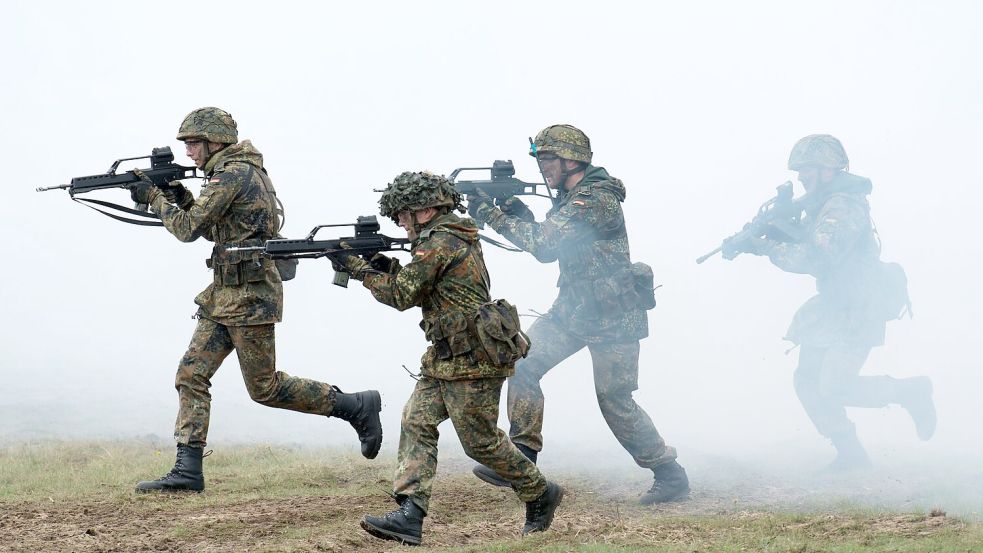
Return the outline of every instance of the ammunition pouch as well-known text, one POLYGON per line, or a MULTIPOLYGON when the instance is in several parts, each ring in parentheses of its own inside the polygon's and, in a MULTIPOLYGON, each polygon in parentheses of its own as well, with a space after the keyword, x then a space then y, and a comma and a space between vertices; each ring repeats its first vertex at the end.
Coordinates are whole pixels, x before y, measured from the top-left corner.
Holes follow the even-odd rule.
POLYGON ((901 318, 906 312, 911 314, 911 304, 908 291, 906 274, 902 266, 898 263, 877 261, 873 285, 869 287, 870 293, 869 298, 872 317, 876 319, 886 321, 901 318))
MULTIPOLYGON (((206 266, 213 270, 215 286, 239 286, 249 283, 266 281, 266 269, 271 261, 263 257, 261 252, 254 252, 226 251, 227 244, 217 245, 213 249, 212 257, 206 260, 206 266)), ((246 246, 253 245, 245 242, 240 245, 246 246)))
POLYGON ((433 345, 437 359, 446 360, 467 354, 475 363, 487 362, 498 366, 509 365, 528 354, 531 343, 527 335, 522 331, 516 308, 505 300, 501 299, 481 304, 474 313, 469 314, 459 311, 450 312, 434 318, 423 320, 420 324, 427 338, 433 345))
POLYGON ((591 280, 576 280, 561 275, 560 286, 569 286, 580 301, 580 305, 586 311, 585 315, 601 318, 616 316, 636 309, 649 310, 656 306, 653 270, 646 263, 636 262, 629 267, 619 270, 608 276, 591 280))

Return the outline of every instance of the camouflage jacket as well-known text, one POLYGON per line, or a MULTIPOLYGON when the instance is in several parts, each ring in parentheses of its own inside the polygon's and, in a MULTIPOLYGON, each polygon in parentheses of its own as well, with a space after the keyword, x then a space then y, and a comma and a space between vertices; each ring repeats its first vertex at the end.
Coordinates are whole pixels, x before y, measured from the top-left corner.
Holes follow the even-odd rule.
POLYGON ((202 237, 216 244, 208 264, 213 270, 213 282, 194 299, 199 306, 199 315, 228 326, 244 326, 279 322, 282 318, 283 298, 281 280, 273 262, 258 255, 244 255, 224 253, 226 245, 258 245, 276 236, 279 225, 272 184, 263 167, 263 156, 247 139, 213 155, 204 168, 205 182, 198 197, 186 211, 168 203, 156 189, 152 192, 150 206, 170 232, 181 241, 190 242, 202 237))
POLYGON ((824 347, 840 343, 868 346, 882 345, 884 339, 885 321, 868 308, 879 284, 880 248, 870 217, 867 196, 873 188, 869 179, 842 172, 820 192, 804 213, 801 222, 802 234, 799 241, 786 243, 772 242, 766 251, 772 263, 785 271, 811 275, 816 278, 817 294, 798 310, 785 338, 798 344, 824 347))
POLYGON ((560 275, 558 282, 559 294, 547 315, 568 331, 589 342, 630 342, 646 337, 648 333, 647 313, 640 308, 607 307, 610 303, 598 297, 598 290, 611 290, 608 282, 630 270, 631 264, 629 246, 621 204, 627 195, 621 180, 612 177, 601 167, 588 166, 584 178, 574 189, 560 193, 555 204, 542 223, 521 221, 518 217, 506 215, 496 208, 492 213, 488 224, 518 247, 529 252, 542 263, 559 262, 560 275))
MULTIPOLYGON (((418 239, 412 245, 412 261, 393 274, 370 272, 363 278, 363 284, 378 301, 402 311, 418 305, 422 308, 423 320, 420 325, 429 336, 439 321, 460 321, 461 325, 476 312, 479 306, 490 301, 490 282, 483 258, 476 225, 471 219, 458 217, 454 212, 436 217, 423 228, 418 239)), ((430 345, 422 359, 422 374, 438 379, 455 380, 511 376, 514 371, 514 364, 500 366, 476 360, 473 355, 456 355, 448 359, 441 359, 435 345, 430 345)), ((449 331, 442 337, 453 339, 449 331)), ((466 328, 462 326, 457 331, 466 332, 466 328)))

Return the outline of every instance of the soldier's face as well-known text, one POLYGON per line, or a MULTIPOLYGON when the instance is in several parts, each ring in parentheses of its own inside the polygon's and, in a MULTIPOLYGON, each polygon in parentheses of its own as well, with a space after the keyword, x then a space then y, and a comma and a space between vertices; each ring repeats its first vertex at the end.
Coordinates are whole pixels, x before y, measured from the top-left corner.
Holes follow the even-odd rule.
POLYGON ((414 240, 418 237, 413 220, 413 214, 416 213, 416 223, 420 225, 424 225, 432 219, 437 214, 437 209, 431 207, 423 210, 413 212, 407 211, 398 212, 398 225, 406 231, 408 240, 414 240))
POLYGON ((562 177, 562 166, 563 160, 554 154, 540 154, 536 159, 542 173, 547 182, 548 186, 553 189, 557 188, 562 177))
POLYGON ((207 144, 205 141, 196 139, 190 139, 184 141, 186 149, 186 154, 195 164, 199 168, 203 168, 207 158, 206 152, 207 144))
POLYGON ((836 174, 837 170, 830 168, 815 166, 804 166, 798 172, 797 179, 800 181, 807 192, 815 188, 819 185, 828 183, 832 181, 836 174))

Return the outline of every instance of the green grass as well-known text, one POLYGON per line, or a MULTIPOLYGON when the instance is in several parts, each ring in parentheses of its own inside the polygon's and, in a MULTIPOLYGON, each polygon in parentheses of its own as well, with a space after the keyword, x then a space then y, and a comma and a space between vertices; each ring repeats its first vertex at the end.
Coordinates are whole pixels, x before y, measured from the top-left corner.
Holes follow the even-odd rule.
MULTIPOLYGON (((359 528, 358 521, 365 513, 382 514, 395 507, 384 491, 389 489, 394 460, 390 457, 367 462, 353 451, 247 445, 222 448, 206 458, 206 494, 134 494, 134 482, 165 474, 173 464, 174 448, 134 441, 15 444, 0 448, 0 531, 13 537, 2 544, 12 551, 92 551, 166 549, 177 551, 400 551, 396 544, 373 539, 359 528)), ((555 474, 569 492, 551 529, 544 534, 520 538, 523 506, 509 490, 489 488, 469 476, 467 460, 443 458, 420 551, 495 552, 597 552, 654 551, 675 553, 711 551, 804 553, 899 552, 983 552, 983 524, 938 513, 899 511, 840 502, 830 510, 830 497, 820 499, 817 508, 787 508, 779 499, 773 504, 738 507, 731 489, 702 489, 695 481, 692 501, 651 508, 636 505, 631 481, 622 488, 572 472, 555 474)))

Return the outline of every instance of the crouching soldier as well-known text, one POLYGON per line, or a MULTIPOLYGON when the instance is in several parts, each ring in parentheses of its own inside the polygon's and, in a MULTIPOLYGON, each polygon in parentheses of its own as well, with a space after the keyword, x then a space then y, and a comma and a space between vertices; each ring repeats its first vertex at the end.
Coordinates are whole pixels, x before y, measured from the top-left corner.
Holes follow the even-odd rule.
POLYGON ((504 300, 491 301, 489 276, 486 269, 475 223, 452 212, 454 208, 463 213, 460 195, 446 178, 428 173, 403 173, 387 186, 379 201, 381 213, 405 229, 412 244, 412 261, 402 268, 397 260, 378 254, 370 262, 353 255, 340 260, 353 278, 360 279, 378 301, 402 311, 418 305, 423 309, 422 328, 431 344, 423 355, 421 375, 403 411, 393 494, 400 507, 384 516, 364 516, 360 526, 376 537, 418 546, 421 541, 423 519, 426 515, 437 463, 438 424, 450 418, 468 457, 492 468, 509 482, 527 508, 523 534, 547 530, 563 495, 562 487, 545 479, 534 463, 524 456, 497 426, 501 391, 506 378, 513 374, 515 361, 525 355, 529 347, 528 338, 522 333, 515 308, 504 300))

